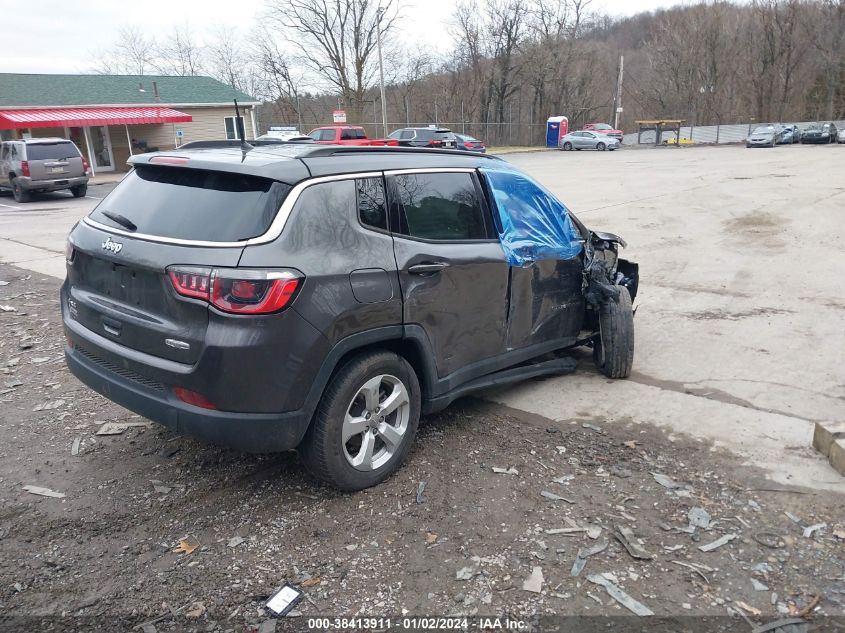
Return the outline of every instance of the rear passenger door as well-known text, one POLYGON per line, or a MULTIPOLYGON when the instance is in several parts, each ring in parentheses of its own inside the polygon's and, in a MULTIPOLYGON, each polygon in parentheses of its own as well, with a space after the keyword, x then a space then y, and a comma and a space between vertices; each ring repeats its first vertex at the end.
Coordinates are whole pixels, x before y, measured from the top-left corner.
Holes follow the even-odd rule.
POLYGON ((433 350, 439 379, 463 371, 451 387, 482 372, 474 372, 472 364, 504 352, 507 308, 508 266, 491 220, 491 216, 474 170, 459 170, 407 170, 387 173, 391 207, 394 248, 403 300, 403 320, 406 326, 422 328, 433 350))

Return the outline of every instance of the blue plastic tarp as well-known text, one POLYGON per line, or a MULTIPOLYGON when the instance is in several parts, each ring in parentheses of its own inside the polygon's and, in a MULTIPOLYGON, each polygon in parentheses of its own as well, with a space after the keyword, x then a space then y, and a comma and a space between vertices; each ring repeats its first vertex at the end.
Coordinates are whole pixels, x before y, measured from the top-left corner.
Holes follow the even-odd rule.
POLYGON ((496 208, 497 228, 508 263, 513 266, 526 266, 533 262, 549 258, 568 259, 579 256, 583 248, 579 231, 572 221, 566 207, 552 195, 526 175, 506 164, 482 169, 492 193, 496 208))

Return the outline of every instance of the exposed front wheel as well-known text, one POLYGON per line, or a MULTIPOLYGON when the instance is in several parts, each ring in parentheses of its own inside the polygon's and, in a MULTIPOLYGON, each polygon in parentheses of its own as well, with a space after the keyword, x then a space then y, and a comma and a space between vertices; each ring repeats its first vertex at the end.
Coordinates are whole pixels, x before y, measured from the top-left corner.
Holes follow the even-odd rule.
POLYGON ((336 372, 326 388, 308 432, 299 450, 308 469, 318 478, 341 490, 354 491, 370 487, 383 481, 397 470, 408 454, 416 432, 420 414, 420 388, 416 374, 406 360, 391 352, 380 351, 362 354, 348 361, 336 372))
POLYGON ((571 142, 566 142, 562 145, 562 149, 565 151, 571 151, 573 147, 571 142))
POLYGON ((596 149, 599 151, 605 151, 606 147, 606 146, 604 143, 600 142, 596 145, 596 149))
POLYGON ((74 198, 84 197, 87 193, 87 184, 86 184, 76 186, 69 188, 74 198))
POLYGON ((593 359, 599 371, 611 378, 625 378, 629 376, 632 370, 634 351, 634 327, 632 303, 628 289, 622 286, 618 286, 620 292, 617 303, 611 300, 601 306, 599 320, 600 332, 594 340, 593 351, 593 359))
POLYGON ((21 203, 29 202, 31 200, 31 196, 30 192, 23 189, 17 179, 13 179, 11 182, 13 194, 15 201, 21 203))

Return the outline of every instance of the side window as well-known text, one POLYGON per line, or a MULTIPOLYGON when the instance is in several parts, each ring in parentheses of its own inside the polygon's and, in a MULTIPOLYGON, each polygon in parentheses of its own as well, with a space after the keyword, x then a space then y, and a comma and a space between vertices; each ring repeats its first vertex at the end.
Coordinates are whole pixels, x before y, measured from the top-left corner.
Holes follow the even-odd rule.
POLYGON ((11 155, 10 153, 11 160, 18 160, 19 156, 19 153, 18 148, 16 144, 12 144, 11 149, 11 155))
POLYGON ((401 210, 402 233, 411 237, 429 240, 456 240, 460 241, 488 239, 488 231, 483 208, 471 173, 424 173, 399 175, 394 180, 398 194, 401 210))
POLYGON ((413 130, 402 130, 399 138, 402 140, 410 140, 414 138, 415 134, 413 130))
POLYGON ((387 211, 384 187, 382 178, 376 177, 356 180, 358 211, 361 223, 366 226, 387 231, 387 211))
POLYGON ((356 137, 355 131, 351 129, 342 129, 340 139, 343 140, 354 140, 356 137))
MULTIPOLYGON (((236 117, 233 116, 229 117, 224 117, 224 125, 226 137, 227 140, 236 140, 239 138, 238 133, 238 129, 235 121, 236 117)), ((242 125, 243 123, 243 117, 238 117, 242 125)))
POLYGON ((9 156, 9 145, 5 143, 3 143, 0 150, 0 160, 7 160, 9 156))
POLYGON ((512 265, 519 265, 547 258, 568 259, 578 256, 582 252, 581 236, 566 207, 553 196, 524 174, 508 169, 486 169, 482 170, 496 206, 497 226, 508 261, 512 265))

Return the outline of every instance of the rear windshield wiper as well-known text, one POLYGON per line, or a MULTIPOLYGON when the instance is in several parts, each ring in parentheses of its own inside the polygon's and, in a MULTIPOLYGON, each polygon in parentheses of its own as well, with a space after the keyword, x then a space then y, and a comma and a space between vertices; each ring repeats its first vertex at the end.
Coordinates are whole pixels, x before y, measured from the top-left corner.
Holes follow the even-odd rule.
POLYGON ((138 227, 129 219, 119 214, 106 211, 100 212, 106 217, 126 228, 127 230, 132 231, 136 231, 138 227))

